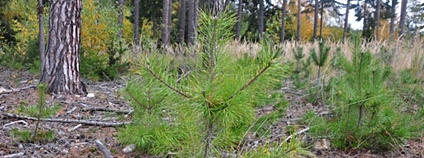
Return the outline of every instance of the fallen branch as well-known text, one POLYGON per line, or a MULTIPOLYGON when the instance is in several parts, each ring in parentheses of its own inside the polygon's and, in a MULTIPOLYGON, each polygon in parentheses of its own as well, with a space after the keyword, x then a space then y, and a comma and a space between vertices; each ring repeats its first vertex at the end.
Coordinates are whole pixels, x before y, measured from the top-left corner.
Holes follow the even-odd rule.
POLYGON ((114 109, 99 107, 85 107, 87 108, 83 108, 82 111, 98 111, 113 112, 119 114, 127 114, 131 112, 130 110, 124 110, 114 109))
POLYGON ((27 125, 28 127, 28 123, 22 120, 18 120, 20 121, 16 121, 9 123, 8 123, 4 125, 3 124, 3 128, 8 128, 6 127, 14 124, 21 123, 26 127, 27 125))
MULTIPOLYGON (((40 121, 49 122, 54 122, 71 123, 75 123, 88 125, 99 126, 110 127, 114 127, 126 125, 130 124, 132 122, 102 122, 90 120, 82 120, 68 119, 64 119, 46 118, 41 118, 40 121)), ((37 120, 37 118, 20 115, 13 114, 9 113, 3 113, 1 114, 7 117, 9 117, 22 119, 31 120, 37 120)))
POLYGON ((70 114, 71 113, 77 109, 77 107, 73 107, 72 109, 65 112, 66 114, 70 114))
POLYGON ((279 146, 279 149, 282 145, 282 144, 288 141, 293 137, 308 131, 310 128, 308 127, 295 133, 289 136, 282 142, 281 143, 279 146))
POLYGON ((95 142, 97 148, 101 151, 105 158, 113 158, 110 151, 101 141, 96 139, 94 142, 95 142))
POLYGON ((25 154, 22 152, 14 154, 13 154, 2 156, 0 157, 3 158, 10 158, 21 157, 25 154))
POLYGON ((33 84, 28 86, 20 88, 3 89, 0 91, 0 94, 4 94, 13 93, 28 89, 33 88, 37 87, 36 86, 36 84, 33 84))

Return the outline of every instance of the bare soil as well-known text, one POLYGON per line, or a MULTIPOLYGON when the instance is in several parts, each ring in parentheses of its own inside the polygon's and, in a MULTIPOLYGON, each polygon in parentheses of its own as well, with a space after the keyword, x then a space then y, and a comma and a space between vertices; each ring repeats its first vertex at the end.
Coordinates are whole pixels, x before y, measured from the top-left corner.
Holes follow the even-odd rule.
MULTIPOLYGON (((41 142, 25 143, 12 136, 10 131, 14 128, 32 130, 35 126, 35 121, 31 120, 7 116, 6 113, 16 113, 19 106, 35 105, 37 100, 37 92, 33 85, 37 83, 38 76, 31 74, 27 71, 16 71, 4 68, 0 68, 0 157, 9 156, 13 154, 19 154, 15 157, 104 157, 101 151, 96 148, 95 140, 102 142, 111 152, 114 157, 152 157, 136 151, 126 153, 122 151, 126 146, 118 142, 117 137, 117 127, 106 127, 102 125, 92 125, 76 123, 50 122, 42 122, 39 128, 44 129, 53 130, 56 136, 54 141, 46 143, 41 142), (13 90, 13 92, 5 92, 4 90, 13 90)), ((47 106, 57 103, 63 108, 51 118, 59 119, 90 120, 97 122, 103 122, 114 123, 127 122, 131 120, 131 116, 125 113, 131 111, 131 106, 123 99, 119 93, 120 89, 124 87, 124 81, 120 80, 96 82, 86 81, 88 93, 94 93, 95 97, 79 96, 47 95, 47 106), (115 112, 105 112, 100 109, 115 109, 115 112), (116 114, 116 110, 122 114, 116 114)), ((285 129, 287 125, 295 123, 306 111, 313 110, 319 113, 329 113, 325 105, 315 106, 307 102, 305 91, 295 89, 289 81, 285 81, 285 87, 281 90, 291 105, 287 110, 285 118, 270 127, 273 138, 283 137, 287 137, 285 129)), ((343 151, 330 148, 328 149, 319 149, 312 147, 310 150, 318 157, 368 157, 372 158, 389 157, 424 157, 424 139, 418 140, 410 140, 402 147, 397 150, 380 153, 369 151, 357 150, 343 151)), ((258 114, 265 112, 273 108, 265 107, 257 110, 258 114)), ((253 140, 257 143, 261 140, 253 140)), ((312 144, 315 142, 308 142, 312 144)))

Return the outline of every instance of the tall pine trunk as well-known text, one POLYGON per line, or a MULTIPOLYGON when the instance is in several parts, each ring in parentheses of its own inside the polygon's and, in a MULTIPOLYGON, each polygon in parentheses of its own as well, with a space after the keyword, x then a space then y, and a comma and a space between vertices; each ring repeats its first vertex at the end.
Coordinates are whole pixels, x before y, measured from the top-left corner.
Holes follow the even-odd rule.
POLYGON ((241 30, 242 16, 243 4, 243 0, 239 0, 238 7, 237 18, 236 35, 236 39, 239 40, 241 39, 241 30))
POLYGON ((39 51, 41 59, 41 65, 40 63, 41 72, 43 72, 45 67, 45 60, 44 62, 45 51, 44 26, 43 13, 44 15, 44 7, 43 2, 42 0, 38 0, 38 13, 39 31, 38 37, 39 43, 39 51))
POLYGON ((321 0, 320 16, 320 32, 319 36, 321 40, 322 38, 323 23, 324 15, 323 16, 324 10, 323 11, 324 7, 323 0, 321 0))
POLYGON ((194 44, 197 28, 197 12, 198 0, 190 0, 189 2, 188 0, 188 5, 189 9, 188 14, 188 18, 187 37, 188 44, 194 44))
POLYGON ((285 37, 285 24, 286 10, 286 6, 287 0, 283 0, 282 9, 282 22, 280 36, 280 43, 284 43, 285 37))
POLYGON ((313 31, 313 39, 315 40, 317 36, 318 22, 318 11, 319 1, 317 0, 315 0, 314 11, 314 20, 313 24, 314 22, 313 31))
POLYGON ((119 40, 122 40, 123 34, 123 16, 124 4, 124 0, 119 0, 118 3, 119 3, 118 6, 119 9, 118 14, 118 36, 119 40))
POLYGON ((343 31, 343 35, 342 40, 344 41, 346 37, 348 29, 348 20, 349 14, 350 4, 350 0, 347 0, 346 10, 345 15, 344 24, 343 31))
POLYGON ((170 6, 171 0, 163 0, 162 24, 162 43, 165 47, 169 45, 170 43, 170 15, 168 14, 171 14, 171 4, 170 6))
POLYGON ((380 0, 377 0, 376 4, 376 8, 375 21, 375 35, 376 41, 379 41, 379 33, 380 17, 380 0))
POLYGON ((258 31, 259 39, 261 39, 264 31, 264 0, 259 0, 259 4, 258 19, 258 31))
POLYGON ((139 24, 140 26, 139 19, 139 0, 134 0, 134 29, 133 27, 134 31, 133 29, 134 39, 134 50, 137 51, 139 50, 139 46, 140 42, 139 37, 140 39, 139 34, 139 24))
POLYGON ((300 21, 301 15, 301 0, 298 0, 298 4, 297 19, 297 27, 296 40, 299 41, 300 41, 300 35, 301 23, 300 25, 301 19, 300 21))
POLYGON ((184 43, 185 35, 186 16, 186 0, 180 0, 180 4, 179 19, 179 41, 180 43, 184 43))
POLYGON ((363 9, 363 24, 362 35, 368 37, 370 37, 365 35, 367 35, 366 32, 366 30, 367 32, 369 28, 368 27, 368 15, 367 4, 369 0, 364 0, 363 9))
POLYGON ((80 59, 80 45, 81 23, 81 18, 82 0, 52 0, 50 6, 49 29, 49 33, 47 51, 44 57, 45 67, 42 73, 41 82, 47 83, 49 92, 56 94, 84 94, 83 86, 80 81, 79 65, 80 59))
POLYGON ((394 36, 395 22, 396 13, 395 12, 396 10, 397 0, 392 0, 391 9, 390 13, 391 12, 390 26, 389 33, 390 37, 390 41, 393 41, 394 40, 394 36))
POLYGON ((407 0, 402 0, 401 3, 401 11, 399 25, 399 38, 402 38, 403 34, 404 34, 406 14, 407 4, 407 0))

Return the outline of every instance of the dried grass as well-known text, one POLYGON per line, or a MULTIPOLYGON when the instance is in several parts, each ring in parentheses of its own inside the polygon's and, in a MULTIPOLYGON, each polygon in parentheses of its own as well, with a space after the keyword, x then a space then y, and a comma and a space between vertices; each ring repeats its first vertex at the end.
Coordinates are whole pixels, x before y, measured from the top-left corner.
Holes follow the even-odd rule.
MULTIPOLYGON (((407 69, 411 69, 418 74, 423 74, 422 70, 424 70, 424 39, 416 38, 415 39, 391 42, 389 41, 380 42, 376 41, 369 42, 363 41, 361 45, 362 50, 368 50, 377 57, 386 60, 386 64, 390 65, 396 72, 407 69), (392 56, 390 61, 391 54, 392 56)), ((242 41, 232 41, 227 46, 227 51, 236 57, 240 57, 246 54, 254 56, 260 51, 260 45, 257 43, 242 41)), ((289 60, 293 60, 294 58, 292 51, 298 46, 303 47, 304 53, 309 57, 311 48, 318 48, 318 42, 298 42, 292 41, 276 45, 277 47, 281 47, 285 53, 285 59, 289 60)), ((175 45, 161 51, 171 56, 179 58, 191 57, 195 57, 198 52, 196 52, 201 45, 195 45, 190 47, 178 45, 175 45)), ((326 41, 326 45, 331 47, 329 58, 330 60, 335 54, 335 49, 340 48, 343 55, 349 59, 353 57, 352 50, 353 44, 347 39, 345 43, 326 41)), ((134 53, 126 58, 137 58, 140 54, 161 52, 160 51, 144 50, 138 53, 134 53)), ((323 71, 331 71, 327 65, 323 71)))

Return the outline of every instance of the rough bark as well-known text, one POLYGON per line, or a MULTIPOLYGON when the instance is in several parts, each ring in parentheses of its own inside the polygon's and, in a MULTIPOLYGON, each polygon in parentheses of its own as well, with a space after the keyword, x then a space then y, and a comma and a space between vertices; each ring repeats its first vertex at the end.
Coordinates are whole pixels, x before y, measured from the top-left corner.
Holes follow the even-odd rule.
POLYGON ((264 29, 264 0, 259 0, 259 4, 258 19, 258 33, 260 40, 262 37, 262 36, 264 29))
POLYGON ((209 7, 211 8, 209 8, 211 15, 216 16, 223 10, 223 5, 221 0, 210 0, 209 3, 209 7))
POLYGON ((299 41, 300 41, 300 35, 301 23, 300 25, 301 19, 300 21, 301 15, 301 0, 298 0, 298 4, 296 5, 298 5, 297 20, 297 27, 296 40, 299 41))
POLYGON ((162 24, 162 42, 163 46, 168 46, 170 43, 170 18, 171 10, 170 6, 171 0, 163 0, 162 24))
POLYGON ((118 36, 119 40, 121 40, 123 35, 123 17, 124 1, 126 0, 119 0, 118 3, 119 3, 118 5, 119 9, 118 14, 118 36))
POLYGON ((402 0, 401 3, 401 11, 399 25, 399 36, 401 39, 404 33, 405 25, 406 17, 407 1, 408 0, 402 0))
POLYGON ((286 6, 287 0, 283 0, 282 9, 282 22, 280 36, 280 42, 283 43, 285 39, 285 24, 286 10, 286 6))
POLYGON ((317 36, 318 22, 318 11, 319 1, 317 0, 315 0, 314 11, 314 20, 313 24, 314 22, 313 31, 313 39, 315 40, 317 36))
POLYGON ((50 6, 49 29, 49 33, 47 51, 45 55, 45 68, 42 73, 41 82, 47 83, 49 92, 56 94, 85 94, 83 86, 80 81, 79 65, 80 55, 81 14, 82 4, 82 0, 76 0, 72 1, 68 0, 52 0, 50 6))
POLYGON ((44 26, 44 22, 43 18, 44 10, 43 0, 38 0, 38 13, 39 31, 38 37, 39 43, 39 50, 41 63, 40 65, 41 71, 42 73, 45 67, 45 47, 44 26))
POLYGON ((375 21, 375 38, 378 42, 379 40, 379 33, 380 17, 380 0, 377 0, 376 4, 376 8, 375 21))
POLYGON ((344 24, 343 31, 343 35, 342 40, 344 41, 346 37, 348 29, 348 20, 349 14, 350 4, 350 0, 347 0, 346 10, 345 15, 344 24))
POLYGON ((139 50, 139 46, 140 42, 139 37, 139 24, 140 26, 139 19, 139 0, 134 0, 134 30, 133 31, 134 35, 134 50, 137 51, 139 50))
POLYGON ((186 16, 186 0, 180 0, 180 4, 179 19, 179 41, 180 43, 184 43, 185 35, 186 16))
POLYGON ((239 0, 238 6, 237 19, 236 34, 236 39, 239 40, 241 39, 241 30, 242 16, 243 4, 243 0, 239 0))

